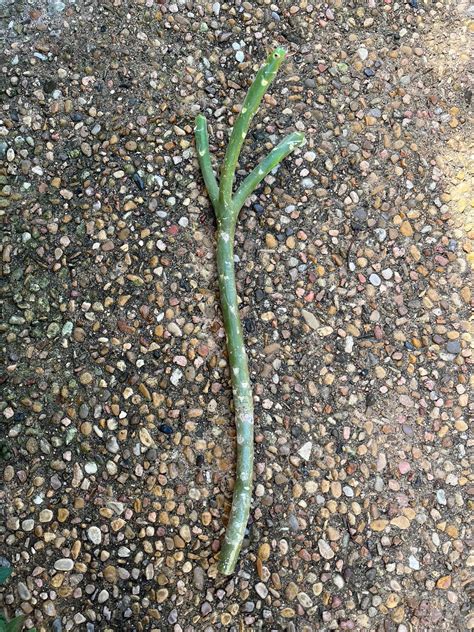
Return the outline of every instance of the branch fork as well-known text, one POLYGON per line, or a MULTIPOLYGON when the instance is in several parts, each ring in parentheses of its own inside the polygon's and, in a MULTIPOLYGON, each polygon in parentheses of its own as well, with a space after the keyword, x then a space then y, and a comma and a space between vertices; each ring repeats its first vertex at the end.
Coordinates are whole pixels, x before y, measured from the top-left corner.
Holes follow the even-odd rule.
POLYGON ((233 196, 233 186, 238 159, 251 122, 258 109, 264 95, 286 56, 286 51, 279 47, 272 52, 258 72, 248 92, 232 130, 218 182, 211 165, 207 124, 206 118, 201 114, 197 116, 195 126, 195 137, 198 160, 206 188, 217 218, 217 262, 220 298, 227 344, 234 404, 237 444, 236 482, 234 488, 232 506, 225 537, 220 551, 219 570, 224 575, 232 574, 236 566, 249 516, 252 494, 254 447, 254 423, 253 400, 247 358, 238 307, 238 300, 235 278, 233 245, 236 225, 239 213, 246 200, 255 190, 266 176, 286 157, 305 142, 304 135, 296 131, 284 138, 246 177, 233 196))

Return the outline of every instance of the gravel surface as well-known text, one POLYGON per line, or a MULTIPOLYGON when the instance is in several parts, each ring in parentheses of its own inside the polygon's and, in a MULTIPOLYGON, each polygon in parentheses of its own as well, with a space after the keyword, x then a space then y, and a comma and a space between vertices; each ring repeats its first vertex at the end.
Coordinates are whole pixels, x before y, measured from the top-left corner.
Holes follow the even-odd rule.
POLYGON ((469 461, 469 374, 474 222, 472 211, 473 158, 469 46, 473 12, 467 2, 352 0, 212 3, 108 0, 0 1, 4 34, 2 119, 0 128, 3 300, 2 340, 6 360, 1 378, 1 478, 0 563, 15 569, 0 597, 9 617, 22 613, 40 631, 295 631, 360 630, 398 632, 474 629, 469 610, 473 557, 469 557, 469 515, 474 487, 469 461), (291 53, 254 121, 240 165, 239 179, 286 133, 301 129, 309 141, 269 176, 242 212, 236 237, 238 280, 255 397, 257 431, 254 502, 238 569, 231 579, 217 575, 216 562, 233 488, 234 428, 214 257, 215 223, 197 166, 192 132, 195 113, 205 112, 211 123, 211 148, 218 164, 222 159, 229 131, 256 68, 274 45, 285 45, 291 53))

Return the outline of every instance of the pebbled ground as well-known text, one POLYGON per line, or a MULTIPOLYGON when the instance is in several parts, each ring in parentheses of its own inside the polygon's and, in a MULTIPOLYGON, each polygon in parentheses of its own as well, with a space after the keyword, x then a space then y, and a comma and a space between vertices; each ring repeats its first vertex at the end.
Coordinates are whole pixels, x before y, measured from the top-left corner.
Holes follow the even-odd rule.
POLYGON ((240 2, 6 1, 0 3, 3 31, 0 167, 2 234, 2 344, 5 360, 0 380, 1 491, 0 564, 14 568, 0 595, 7 616, 24 613, 38 631, 185 631, 239 630, 423 632, 473 630, 470 514, 473 489, 469 416, 472 351, 473 182, 472 75, 468 53, 474 15, 469 5, 425 1, 240 2), (216 169, 221 162, 231 127, 251 79, 270 49, 283 44, 290 53, 253 123, 240 163, 239 181, 286 132, 303 130, 308 142, 267 179, 242 212, 236 237, 236 266, 254 390, 257 424, 254 504, 238 569, 231 579, 218 576, 216 562, 233 486, 234 427, 214 258, 214 221, 194 154, 193 123, 197 111, 207 114, 216 169))

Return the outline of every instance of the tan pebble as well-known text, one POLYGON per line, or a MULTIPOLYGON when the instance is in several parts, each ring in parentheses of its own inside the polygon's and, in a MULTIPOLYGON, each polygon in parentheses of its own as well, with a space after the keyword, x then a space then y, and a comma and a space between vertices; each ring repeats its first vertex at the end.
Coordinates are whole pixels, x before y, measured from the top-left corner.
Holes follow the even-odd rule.
POLYGON ((400 599, 399 595, 395 593, 391 593, 388 597, 385 603, 386 607, 390 609, 394 608, 399 604, 400 600, 400 599))
POLYGON ((79 378, 80 383, 84 385, 88 385, 92 383, 93 379, 93 377, 90 372, 85 372, 81 374, 79 378))
POLYGON ((284 608, 284 609, 280 611, 280 615, 285 618, 293 618, 295 615, 295 611, 291 608, 284 608))
POLYGON ((472 294, 471 289, 467 286, 466 286, 461 289, 460 293, 461 297, 465 303, 469 304, 471 301, 472 294))
POLYGON ((311 329, 316 330, 319 328, 320 324, 318 320, 312 313, 308 311, 303 309, 301 313, 306 323, 311 329))
POLYGON ((157 603, 162 603, 167 599, 169 595, 169 591, 165 588, 162 588, 156 591, 156 599, 157 603))
POLYGON ((272 573, 271 576, 272 582, 276 590, 281 590, 282 586, 280 576, 277 574, 279 573, 272 573))
POLYGON ((144 383, 140 383, 138 389, 139 391, 146 399, 151 400, 151 396, 150 392, 144 383))
POLYGON ((421 258, 421 254, 417 247, 415 245, 411 245, 409 250, 410 254, 414 260, 414 261, 418 262, 421 258))
POLYGON ((120 518, 117 518, 111 522, 111 528, 116 532, 123 528, 124 527, 126 523, 124 519, 120 518))
POLYGON ((77 540, 76 540, 71 548, 71 556, 74 560, 77 559, 80 553, 82 545, 81 541, 77 540))
POLYGON ((291 600, 295 599, 299 591, 299 587, 293 582, 290 581, 287 586, 286 591, 285 589, 285 594, 288 600, 293 601, 291 600))
POLYGON ((65 577, 63 573, 58 573, 53 577, 51 578, 50 583, 54 588, 59 588, 62 584, 64 581, 65 577))
POLYGON ((331 385, 334 383, 335 379, 335 375, 332 373, 326 373, 323 378, 323 383, 326 385, 331 385))
POLYGON ((50 522, 53 518, 53 513, 50 509, 45 509, 40 512, 39 517, 40 522, 45 523, 50 522))
POLYGON ((109 508, 105 507, 99 509, 99 512, 102 517, 110 519, 112 517, 113 513, 113 511, 109 508))
POLYGON ((370 524, 370 528, 374 531, 379 532, 384 530, 388 524, 388 520, 380 519, 379 519, 372 521, 370 524))
POLYGON ((303 492, 303 488, 299 483, 295 483, 293 486, 292 491, 293 498, 300 498, 303 492))
POLYGON ((146 428, 142 427, 139 431, 139 437, 142 444, 146 447, 151 447, 155 445, 155 442, 146 428))
POLYGON ((10 482, 14 478, 15 472, 14 468, 10 465, 7 465, 4 470, 4 479, 6 482, 10 482))
POLYGON ((258 557, 264 562, 268 560, 270 556, 270 546, 268 543, 264 543, 262 544, 261 544, 258 550, 258 557))
POLYGON ((464 420, 458 419, 455 423, 455 428, 460 432, 465 432, 468 428, 468 426, 464 420))
POLYGON ((436 583, 436 587, 443 590, 450 588, 452 582, 452 578, 450 575, 446 575, 439 578, 436 583))
POLYGON ((405 612, 404 608, 401 606, 395 609, 392 613, 392 620, 396 623, 402 623, 405 617, 405 612))
POLYGON ((459 537, 459 532, 458 528, 454 525, 447 525, 445 531, 446 534, 450 537, 455 539, 459 537))
POLYGON ((327 535, 329 540, 332 541, 336 541, 340 539, 340 532, 335 528, 334 527, 328 526, 327 531, 327 535))
POLYGON ((342 487, 340 482, 338 481, 335 481, 331 482, 331 492, 334 497, 338 499, 341 496, 342 492, 342 487))
POLYGON ((382 366, 378 365, 374 368, 375 374, 378 379, 382 379, 386 377, 386 371, 382 366))
POLYGON ((303 592, 299 592, 301 593, 298 593, 297 598, 300 604, 306 609, 311 608, 313 604, 312 600, 307 593, 303 592))
POLYGON ((111 583, 115 583, 118 579, 118 575, 117 570, 114 566, 110 565, 109 565, 104 568, 104 569, 103 573, 104 577, 107 581, 111 583))
POLYGON ((265 236, 265 241, 266 247, 270 249, 274 249, 277 247, 278 243, 277 239, 271 233, 267 233, 265 236))
POLYGON ((462 407, 467 407, 467 406, 469 402, 469 397, 467 393, 463 393, 465 394, 460 395, 459 400, 459 405, 462 407))
POLYGON ((328 326, 324 326, 326 327, 317 328, 319 329, 317 331, 320 336, 325 337, 329 336, 334 331, 332 327, 328 326))
POLYGON ((182 539, 186 542, 190 542, 192 538, 190 527, 188 525, 184 525, 180 528, 179 533, 182 539))
POLYGON ((199 408, 193 408, 188 411, 188 417, 191 419, 201 417, 203 413, 203 409, 199 408))
POLYGON ((401 223, 400 227, 400 231, 402 235, 406 237, 410 237, 413 236, 414 232, 412 227, 409 221, 407 220, 406 220, 401 223))
POLYGON ((320 487, 321 493, 325 494, 329 492, 330 488, 330 482, 326 479, 324 479, 320 481, 320 487))
POLYGON ((403 530, 408 529, 410 525, 410 522, 406 516, 398 516, 392 520, 391 519, 390 524, 399 528, 403 530))

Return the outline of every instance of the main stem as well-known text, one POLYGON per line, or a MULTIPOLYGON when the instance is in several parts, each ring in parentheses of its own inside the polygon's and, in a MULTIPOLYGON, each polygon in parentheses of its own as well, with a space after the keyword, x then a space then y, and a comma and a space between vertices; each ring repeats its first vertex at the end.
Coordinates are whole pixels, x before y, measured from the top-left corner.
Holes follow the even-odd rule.
POLYGON ((253 402, 247 358, 239 312, 234 267, 233 250, 234 228, 229 222, 222 222, 218 229, 217 238, 217 262, 219 282, 220 299, 226 335, 235 414, 237 449, 236 478, 234 488, 232 505, 225 538, 220 552, 219 571, 226 575, 232 574, 237 562, 250 512, 254 449, 254 423, 253 402))

